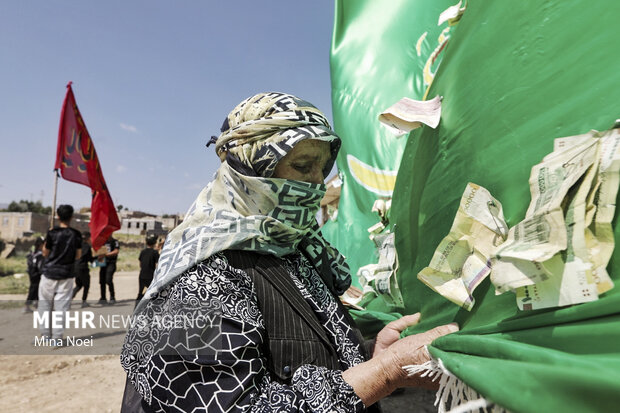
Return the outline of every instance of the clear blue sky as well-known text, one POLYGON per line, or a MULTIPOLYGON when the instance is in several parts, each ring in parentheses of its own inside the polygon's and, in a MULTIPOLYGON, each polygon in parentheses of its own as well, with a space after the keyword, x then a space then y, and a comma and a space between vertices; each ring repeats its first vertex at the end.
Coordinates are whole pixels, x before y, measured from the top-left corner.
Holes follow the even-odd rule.
MULTIPOLYGON (((45 206, 52 203, 54 165, 60 112, 68 81, 72 81, 76 100, 96 148, 103 172, 115 204, 154 213, 185 212, 200 190, 211 178, 219 163, 211 148, 204 148, 210 135, 217 135, 225 115, 245 97, 264 91, 280 91, 295 94, 313 103, 331 117, 329 55, 333 18, 333 2, 326 0, 306 2, 280 0, 263 2, 215 0, 191 1, 137 0, 127 1, 33 1, 5 0, 0 6, 0 204, 20 199, 42 200, 45 206)), ((69 203, 77 207, 90 206, 90 191, 88 187, 59 179, 57 203, 69 203)))

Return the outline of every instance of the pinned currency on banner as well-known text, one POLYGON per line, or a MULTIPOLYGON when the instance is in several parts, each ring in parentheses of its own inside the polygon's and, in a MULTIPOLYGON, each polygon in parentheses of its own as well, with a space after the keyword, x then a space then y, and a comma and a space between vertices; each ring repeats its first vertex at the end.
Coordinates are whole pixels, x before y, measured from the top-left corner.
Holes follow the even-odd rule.
POLYGON ((547 260, 560 251, 566 249, 567 243, 567 237, 562 204, 569 190, 597 160, 598 146, 596 140, 588 139, 575 146, 552 153, 541 163, 533 167, 529 180, 532 199, 524 220, 510 229, 506 242, 498 248, 495 254, 495 259, 506 257, 530 261, 542 262, 547 260))
POLYGON ((363 289, 363 294, 373 293, 379 296, 390 306, 397 308, 404 308, 404 303, 396 277, 396 272, 398 268, 398 260, 396 250, 394 243, 394 233, 387 232, 380 234, 374 235, 373 240, 378 248, 379 260, 377 264, 371 264, 364 266, 359 269, 357 274, 363 289))
POLYGON ((439 123, 441 115, 441 96, 436 96, 435 98, 425 101, 419 101, 404 97, 379 115, 379 121, 387 127, 393 133, 398 136, 402 136, 414 129, 418 128, 424 124, 432 128, 436 128, 439 123))
POLYGON ((554 151, 543 158, 543 162, 533 168, 530 183, 532 201, 526 215, 526 219, 511 229, 507 242, 499 247, 491 261, 493 272, 491 279, 496 288, 496 294, 511 290, 516 292, 519 309, 530 310, 576 304, 596 300, 599 295, 614 287, 606 268, 614 248, 614 238, 611 222, 615 212, 615 204, 620 178, 620 132, 616 129, 601 133, 593 131, 587 134, 560 138, 554 140, 554 151), (558 249, 561 240, 559 236, 552 237, 553 232, 565 235, 566 245, 558 249), (532 219, 538 219, 537 227, 532 224, 532 219), (566 171, 563 175, 558 165, 566 171), (560 228, 560 212, 563 223, 560 228))
POLYGON ((563 306, 597 300, 598 296, 596 292, 596 285, 592 284, 588 279, 588 272, 590 269, 590 265, 578 259, 566 263, 558 256, 548 262, 555 264, 550 267, 550 271, 554 274, 562 275, 550 277, 546 280, 530 286, 527 286, 516 289, 517 304, 520 310, 533 310, 552 307, 563 306))
POLYGON ((513 291, 520 287, 531 285, 547 280, 551 273, 545 268, 545 263, 517 259, 503 258, 500 260, 491 260, 491 266, 492 270, 491 277, 491 281, 495 287, 496 294, 501 294, 507 291, 513 291))
POLYGON ((508 228, 505 221, 501 204, 484 188, 472 183, 468 183, 463 195, 449 234, 443 239, 434 254, 429 265, 418 274, 418 278, 428 286, 446 298, 469 311, 474 305, 473 291, 491 272, 488 260, 495 248, 505 240, 508 232, 508 228))
POLYGON ((592 221, 587 223, 590 227, 586 229, 586 244, 590 260, 593 264, 592 273, 598 288, 598 293, 601 294, 613 288, 613 283, 606 269, 613 252, 615 244, 612 223, 615 212, 615 203, 620 181, 620 129, 613 129, 600 135, 600 162, 598 180, 599 185, 598 190, 592 198, 595 207, 586 212, 592 221))
POLYGON ((598 155, 595 163, 591 166, 575 187, 571 188, 565 201, 566 205, 565 219, 568 243, 566 250, 555 256, 562 259, 552 260, 555 266, 551 265, 550 277, 546 280, 539 282, 535 285, 523 287, 523 291, 517 291, 517 303, 520 309, 535 309, 576 304, 596 300, 598 296, 596 284, 592 275, 592 264, 588 259, 585 237, 585 221, 586 199, 598 170, 598 155), (532 298, 530 302, 525 302, 528 298, 532 298))

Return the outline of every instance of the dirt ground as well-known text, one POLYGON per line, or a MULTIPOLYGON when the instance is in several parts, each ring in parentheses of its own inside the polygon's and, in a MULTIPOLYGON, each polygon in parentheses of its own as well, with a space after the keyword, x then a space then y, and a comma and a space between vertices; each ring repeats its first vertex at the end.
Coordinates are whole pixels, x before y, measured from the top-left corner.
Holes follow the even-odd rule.
MULTIPOLYGON (((104 351, 98 350, 91 355, 69 355, 70 349, 64 348, 49 350, 47 355, 5 355, 33 352, 32 347, 25 346, 23 336, 19 340, 15 338, 20 329, 32 332, 32 327, 27 320, 32 320, 32 315, 22 314, 20 305, 0 309, 0 347, 5 349, 0 355, 0 390, 0 412, 10 411, 21 412, 119 412, 125 381, 125 374, 120 365, 118 351, 125 335, 117 331, 96 335, 95 340, 102 345, 104 351)), ((99 286, 95 277, 92 273, 89 300, 93 300, 93 308, 100 311, 122 310, 131 311, 137 291, 138 272, 118 272, 114 278, 117 300, 116 306, 102 308, 94 303, 99 297, 99 286)), ((382 402, 384 412, 433 412, 434 392, 418 389, 407 389, 396 393, 382 402)), ((17 300, 22 303, 26 296, 18 295, 0 295, 0 301, 4 303, 17 300)), ((74 301, 71 310, 78 310, 80 302, 74 301)))
MULTIPOLYGON (((66 349, 58 349, 58 354, 48 355, 0 355, 0 363, 2 373, 0 377, 0 412, 12 411, 22 412, 119 412, 125 381, 125 374, 119 363, 119 355, 77 355, 61 354, 66 349)), ((138 272, 118 272, 114 278, 116 297, 120 305, 132 306, 131 301, 137 294, 138 272)), ((12 332, 22 324, 14 322, 17 317, 26 318, 32 316, 21 313, 21 307, 1 310, 4 314, 0 321, 0 328, 3 340, 8 337, 7 332, 12 332)), ((88 301, 99 299, 99 285, 94 274, 91 274, 91 284, 88 301)), ((116 334, 105 338, 117 347, 121 345, 124 335, 116 334)), ((1 295, 0 300, 24 300, 26 296, 18 295, 1 295)), ((75 300, 71 310, 77 310, 80 302, 75 300)))
POLYGON ((0 356, 3 374, 0 380, 2 391, 0 395, 0 411, 33 412, 119 412, 125 377, 117 356, 94 356, 44 355, 42 356, 0 356))

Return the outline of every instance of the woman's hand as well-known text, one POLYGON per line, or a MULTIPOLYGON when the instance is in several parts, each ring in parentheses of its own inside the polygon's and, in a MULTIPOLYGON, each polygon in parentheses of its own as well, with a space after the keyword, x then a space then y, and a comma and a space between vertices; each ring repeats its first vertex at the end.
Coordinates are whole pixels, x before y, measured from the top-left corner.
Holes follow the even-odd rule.
POLYGON ((458 331, 458 325, 455 323, 439 326, 425 332, 398 339, 400 332, 394 337, 397 331, 404 325, 410 322, 417 323, 420 314, 415 314, 395 321, 393 325, 386 331, 387 326, 380 332, 382 345, 380 344, 378 335, 376 348, 381 347, 377 353, 377 349, 371 360, 359 364, 344 371, 343 376, 344 380, 352 386, 355 392, 362 400, 366 406, 370 406, 382 398, 390 394, 399 387, 437 387, 430 380, 416 376, 409 376, 402 367, 406 365, 421 364, 430 360, 430 356, 424 347, 439 337, 458 331), (404 324, 398 322, 404 319, 404 324), (384 346, 391 341, 387 347, 384 346))
POLYGON ((405 337, 396 341, 381 353, 377 355, 386 370, 388 376, 388 380, 394 388, 403 387, 423 387, 431 389, 437 389, 437 384, 428 378, 417 375, 409 376, 402 367, 408 365, 420 365, 430 360, 430 355, 425 347, 439 337, 458 331, 460 327, 455 323, 439 326, 425 332, 405 337))
POLYGON ((420 318, 420 313, 417 313, 405 316, 398 319, 387 324, 377 335, 372 357, 376 356, 400 339, 400 335, 405 329, 418 323, 420 318))

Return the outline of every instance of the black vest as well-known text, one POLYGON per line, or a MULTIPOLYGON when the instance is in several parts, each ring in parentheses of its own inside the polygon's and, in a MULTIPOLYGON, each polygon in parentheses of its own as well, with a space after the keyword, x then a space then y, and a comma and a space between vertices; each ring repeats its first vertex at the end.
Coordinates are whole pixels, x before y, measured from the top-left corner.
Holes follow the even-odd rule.
MULTIPOLYGON (((263 316, 267 337, 263 350, 267 360, 267 367, 274 380, 283 384, 289 384, 293 374, 302 364, 310 364, 325 367, 332 370, 343 370, 344 366, 340 364, 337 354, 328 337, 325 330, 283 266, 281 259, 271 255, 264 255, 253 252, 228 250, 223 252, 231 266, 246 272, 253 282, 260 310, 263 316)), ((150 406, 143 402, 131 383, 127 380, 121 412, 150 412, 150 406)), ((353 320, 338 298, 334 297, 336 302, 348 321, 353 327, 362 346, 363 356, 369 358, 369 343, 364 341, 353 320)), ((379 411, 376 404, 367 411, 372 412, 379 411)))

